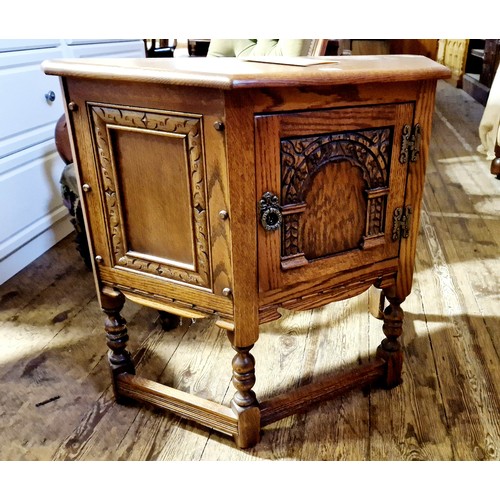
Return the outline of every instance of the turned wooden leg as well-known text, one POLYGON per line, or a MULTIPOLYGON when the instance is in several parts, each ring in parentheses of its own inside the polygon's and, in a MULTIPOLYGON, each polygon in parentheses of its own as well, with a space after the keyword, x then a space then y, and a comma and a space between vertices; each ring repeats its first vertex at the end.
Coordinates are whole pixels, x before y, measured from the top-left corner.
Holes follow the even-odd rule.
POLYGON ((181 318, 174 314, 164 311, 158 311, 159 315, 159 320, 163 330, 168 331, 172 330, 176 328, 180 325, 181 318))
POLYGON ((248 448, 256 445, 260 440, 260 411, 256 395, 252 389, 255 383, 255 360, 250 351, 253 345, 246 347, 239 347, 232 345, 236 353, 232 361, 233 377, 233 384, 236 390, 231 403, 231 408, 238 416, 238 435, 234 436, 236 444, 241 448, 248 448))
POLYGON ((383 384, 386 388, 391 388, 399 385, 402 381, 401 377, 403 358, 402 348, 399 339, 402 333, 402 329, 404 314, 400 304, 404 301, 398 298, 386 295, 389 305, 384 309, 383 326, 383 331, 386 337, 377 350, 377 357, 386 360, 386 375, 383 384))
POLYGON ((135 369, 129 352, 127 351, 126 346, 129 339, 125 320, 120 313, 124 304, 124 296, 118 292, 111 294, 101 294, 101 306, 107 317, 105 321, 105 326, 107 345, 109 347, 108 360, 111 371, 114 392, 117 402, 121 402, 125 399, 119 395, 117 388, 117 376, 123 373, 135 374, 135 369))
POLYGON ((497 145, 498 150, 497 153, 497 157, 493 160, 492 160, 490 172, 494 175, 496 175, 497 178, 500 179, 500 155, 500 147, 498 146, 497 145))

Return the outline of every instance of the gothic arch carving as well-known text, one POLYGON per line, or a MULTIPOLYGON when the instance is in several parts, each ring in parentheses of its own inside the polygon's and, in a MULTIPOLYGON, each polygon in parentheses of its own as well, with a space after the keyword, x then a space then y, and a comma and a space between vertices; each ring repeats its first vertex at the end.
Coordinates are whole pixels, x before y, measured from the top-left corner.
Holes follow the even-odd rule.
POLYGON ((383 234, 385 222, 385 212, 386 200, 389 190, 389 168, 392 151, 393 127, 377 128, 294 138, 285 138, 281 140, 281 176, 282 180, 281 201, 283 209, 282 257, 289 259, 297 255, 297 262, 301 265, 306 263, 300 248, 298 238, 301 215, 306 210, 305 198, 315 176, 324 167, 334 168, 336 163, 347 161, 355 168, 359 169, 366 186, 365 193, 367 201, 366 227, 363 239, 363 246, 383 234))

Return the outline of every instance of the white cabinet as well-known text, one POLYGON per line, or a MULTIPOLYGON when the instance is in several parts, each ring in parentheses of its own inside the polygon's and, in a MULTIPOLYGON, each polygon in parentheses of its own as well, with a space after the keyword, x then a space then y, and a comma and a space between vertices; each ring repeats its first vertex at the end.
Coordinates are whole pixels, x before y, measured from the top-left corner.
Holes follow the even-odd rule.
POLYGON ((63 51, 59 48, 45 48, 38 50, 23 50, 0 53, 0 106, 2 117, 0 121, 0 159, 13 153, 27 148, 33 145, 53 138, 54 132, 54 124, 64 111, 57 77, 47 77, 40 69, 40 65, 43 60, 63 57, 63 51), (54 102, 44 96, 50 92, 54 92, 54 102))
POLYGON ((0 284, 7 280, 71 232, 74 228, 69 221, 68 212, 62 203, 59 181, 64 165, 57 152, 54 140, 55 123, 63 113, 62 96, 58 79, 44 74, 40 69, 41 61, 65 57, 145 57, 143 40, 44 39, 40 40, 0 40, 0 269, 0 284))

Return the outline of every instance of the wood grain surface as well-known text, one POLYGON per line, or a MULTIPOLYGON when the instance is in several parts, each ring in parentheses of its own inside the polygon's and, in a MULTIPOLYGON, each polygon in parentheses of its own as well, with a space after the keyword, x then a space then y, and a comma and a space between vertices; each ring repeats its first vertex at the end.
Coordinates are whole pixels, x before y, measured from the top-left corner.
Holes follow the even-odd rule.
POLYGON ((296 85, 339 84, 345 83, 354 84, 380 82, 422 80, 429 78, 448 78, 451 74, 450 70, 423 56, 399 55, 384 55, 376 58, 359 56, 321 57, 318 61, 332 61, 327 64, 315 64, 304 67, 300 66, 247 61, 237 58, 183 58, 161 59, 118 59, 84 60, 72 59, 44 61, 42 68, 48 74, 55 74, 74 77, 90 77, 94 79, 152 82, 167 84, 210 87, 222 89, 288 86, 292 80, 296 85))

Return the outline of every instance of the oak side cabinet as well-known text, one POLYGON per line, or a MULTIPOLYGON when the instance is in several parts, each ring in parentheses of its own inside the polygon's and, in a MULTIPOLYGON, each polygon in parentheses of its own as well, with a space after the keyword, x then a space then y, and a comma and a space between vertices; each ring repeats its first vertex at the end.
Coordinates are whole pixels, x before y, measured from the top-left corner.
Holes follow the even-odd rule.
POLYGON ((61 77, 80 185, 100 304, 105 314, 105 329, 114 389, 118 401, 130 398, 148 402, 234 437, 239 448, 258 444, 262 427, 349 389, 374 382, 390 389, 401 382, 402 352, 398 339, 402 332, 403 316, 401 305, 411 290, 419 217, 437 79, 449 77, 449 69, 421 56, 355 56, 305 60, 255 62, 231 58, 209 58, 158 60, 54 60, 43 63, 44 72, 61 77), (381 324, 385 335, 374 360, 347 373, 327 378, 262 402, 254 392, 255 362, 251 350, 259 335, 259 325, 279 318, 278 308, 305 310, 358 295, 373 285, 381 291, 381 324), (235 393, 229 407, 138 376, 126 346, 128 338, 126 323, 120 312, 126 299, 163 311, 166 316, 201 317, 215 315, 217 325, 226 330, 235 354, 227 375, 232 377, 235 393))

